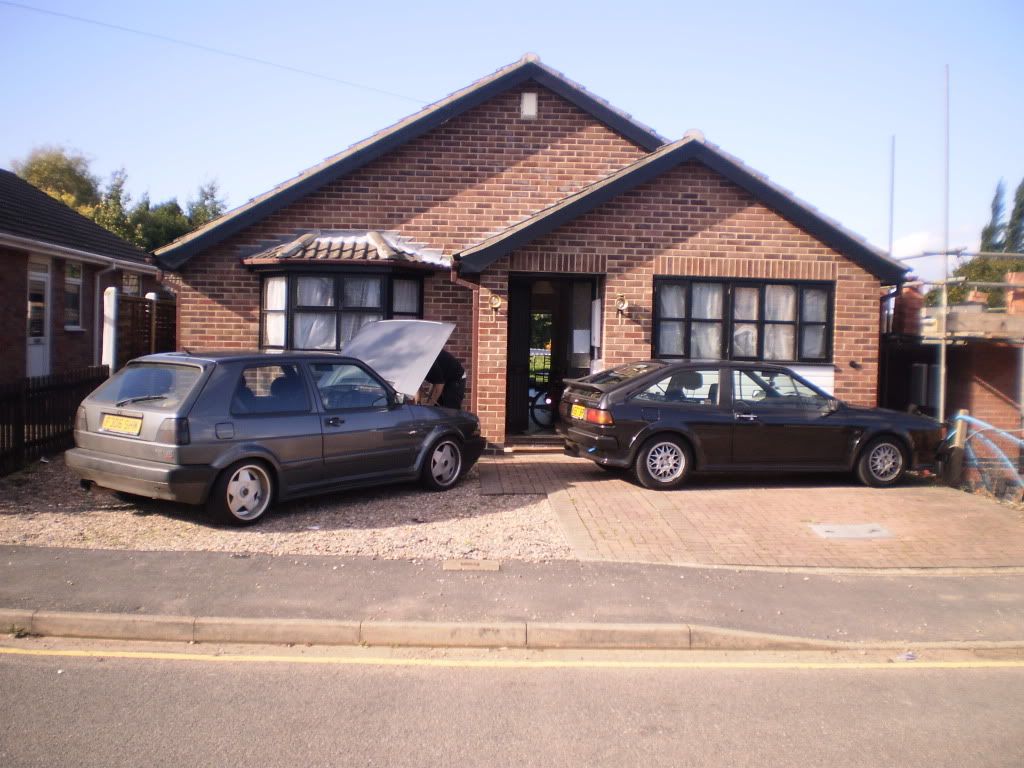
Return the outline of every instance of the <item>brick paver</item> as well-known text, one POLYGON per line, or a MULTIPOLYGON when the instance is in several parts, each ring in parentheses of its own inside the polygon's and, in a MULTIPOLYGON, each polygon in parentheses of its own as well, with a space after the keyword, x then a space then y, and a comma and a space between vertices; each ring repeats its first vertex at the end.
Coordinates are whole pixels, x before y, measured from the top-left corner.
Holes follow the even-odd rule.
POLYGON ((915 480, 894 489, 871 489, 840 478, 694 478, 685 488, 671 492, 649 491, 623 477, 598 468, 590 462, 552 454, 517 454, 483 459, 479 467, 482 494, 545 494, 562 524, 570 544, 581 559, 685 564, 900 568, 1024 566, 1024 516, 1018 509, 939 485, 915 480), (884 539, 824 539, 811 529, 817 523, 836 525, 877 523, 892 535, 884 539))

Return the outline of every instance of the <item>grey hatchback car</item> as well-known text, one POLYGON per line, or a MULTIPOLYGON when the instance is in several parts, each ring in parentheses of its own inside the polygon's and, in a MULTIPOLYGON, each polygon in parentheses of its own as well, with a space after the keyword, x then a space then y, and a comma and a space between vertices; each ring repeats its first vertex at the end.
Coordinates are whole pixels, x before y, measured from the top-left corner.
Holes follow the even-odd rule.
POLYGON ((66 452, 66 464, 87 485, 207 507, 223 520, 241 526, 261 519, 274 502, 329 491, 420 479, 429 490, 448 490, 480 456, 484 447, 477 418, 470 413, 415 404, 408 393, 415 392, 454 326, 423 321, 382 321, 366 326, 346 348, 346 355, 310 352, 280 353, 236 352, 209 354, 168 353, 145 356, 129 363, 84 400, 76 416, 75 448, 66 452))

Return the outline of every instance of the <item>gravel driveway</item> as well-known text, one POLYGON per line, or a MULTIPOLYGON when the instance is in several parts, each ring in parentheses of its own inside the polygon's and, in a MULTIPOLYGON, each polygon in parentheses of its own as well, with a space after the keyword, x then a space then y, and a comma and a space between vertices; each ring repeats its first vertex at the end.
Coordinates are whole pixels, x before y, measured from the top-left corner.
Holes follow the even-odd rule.
POLYGON ((388 559, 433 560, 460 558, 534 561, 574 558, 557 520, 543 495, 481 496, 476 467, 455 489, 444 493, 428 493, 411 484, 332 494, 281 504, 263 522, 245 530, 217 525, 198 508, 151 500, 127 500, 102 491, 85 493, 59 456, 46 463, 39 463, 17 474, 0 479, 0 544, 105 549, 226 551, 277 554, 359 555, 388 559))

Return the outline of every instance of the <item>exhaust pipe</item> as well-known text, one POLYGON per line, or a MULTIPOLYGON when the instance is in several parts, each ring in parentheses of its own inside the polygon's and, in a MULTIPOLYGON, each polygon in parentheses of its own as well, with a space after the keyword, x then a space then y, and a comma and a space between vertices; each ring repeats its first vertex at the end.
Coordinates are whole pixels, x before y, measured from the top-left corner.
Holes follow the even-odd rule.
POLYGON ((80 479, 80 485, 81 489, 89 493, 93 488, 95 484, 93 481, 85 479, 80 479))

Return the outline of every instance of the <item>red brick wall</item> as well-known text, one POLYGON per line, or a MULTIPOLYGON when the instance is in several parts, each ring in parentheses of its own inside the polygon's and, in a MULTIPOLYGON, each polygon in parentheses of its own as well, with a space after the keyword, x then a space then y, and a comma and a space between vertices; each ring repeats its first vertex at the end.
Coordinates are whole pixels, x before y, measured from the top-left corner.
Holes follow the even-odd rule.
POLYGON ((493 293, 507 302, 508 271, 605 273, 603 353, 606 367, 651 356, 653 278, 657 275, 683 275, 835 281, 836 285, 834 352, 836 396, 855 404, 875 405, 879 335, 878 317, 880 281, 753 199, 745 191, 700 164, 691 162, 607 203, 494 264, 481 277, 480 389, 478 409, 484 434, 494 444, 504 441, 505 372, 507 341, 505 310, 495 318, 488 302, 493 293), (631 304, 627 316, 616 315, 615 300, 621 292, 631 304))
MULTIPOLYGON (((194 349, 255 347, 258 343, 258 276, 240 267, 239 257, 262 244, 290 236, 298 229, 390 229, 448 253, 476 242, 643 155, 642 150, 550 91, 529 84, 502 94, 340 180, 313 193, 188 262, 180 274, 167 277, 179 300, 179 345, 194 349), (520 94, 524 89, 539 92, 539 117, 533 121, 519 118, 520 94)), ((424 294, 426 318, 454 320, 459 327, 449 347, 470 370, 472 292, 450 284, 448 274, 428 278, 424 294)))
POLYGON ((11 382, 24 377, 26 364, 26 336, 27 266, 28 258, 26 252, 0 247, 0 261, 2 265, 0 272, 0 349, 4 350, 6 360, 0 371, 0 384, 11 382))
POLYGON ((1019 385, 1021 373, 1021 347, 985 341, 948 350, 947 412, 951 415, 961 409, 967 409, 972 416, 1004 430, 1020 430, 1022 422, 1019 385))

